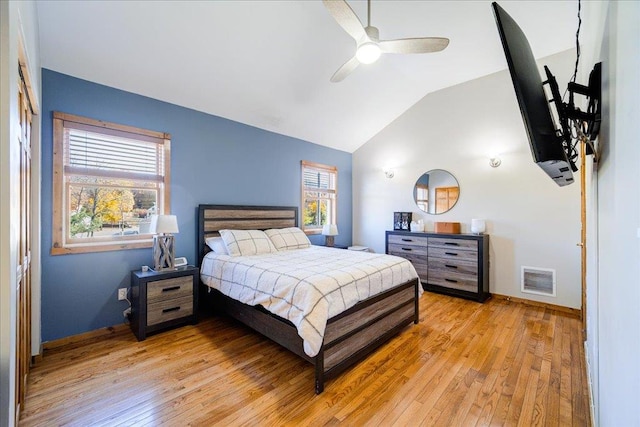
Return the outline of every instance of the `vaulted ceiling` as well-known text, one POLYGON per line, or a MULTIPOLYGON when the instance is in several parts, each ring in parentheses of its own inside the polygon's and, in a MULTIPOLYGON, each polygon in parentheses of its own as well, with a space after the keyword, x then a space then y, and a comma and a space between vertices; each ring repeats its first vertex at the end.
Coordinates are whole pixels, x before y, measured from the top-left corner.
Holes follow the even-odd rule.
MULTIPOLYGON (((506 65, 489 1, 480 0, 462 1, 372 1, 371 24, 379 28, 381 39, 433 36, 448 37, 451 41, 447 49, 438 53, 415 55, 384 54, 375 64, 362 65, 342 82, 333 84, 328 80, 340 66, 354 55, 355 43, 333 19, 319 0, 291 1, 48 1, 38 1, 41 60, 42 67, 84 79, 226 118, 260 128, 349 152, 354 151, 426 95, 435 91, 505 69, 506 65)), ((577 24, 577 1, 503 1, 499 3, 519 24, 527 36, 536 57, 540 58, 574 47, 577 24)), ((348 1, 362 22, 366 22, 366 1, 348 1)))

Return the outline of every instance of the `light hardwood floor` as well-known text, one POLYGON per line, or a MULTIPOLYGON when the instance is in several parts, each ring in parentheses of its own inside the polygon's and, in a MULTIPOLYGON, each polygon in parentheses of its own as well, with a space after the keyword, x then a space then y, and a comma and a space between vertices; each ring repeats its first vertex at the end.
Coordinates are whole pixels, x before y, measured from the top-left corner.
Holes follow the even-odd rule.
POLYGON ((152 336, 139 343, 128 329, 118 328, 109 337, 95 338, 49 350, 31 372, 20 425, 176 425, 350 425, 412 425, 443 426, 508 425, 589 426, 590 420, 580 320, 570 314, 494 299, 483 304, 425 292, 420 301, 420 323, 409 327, 360 364, 327 383, 323 394, 314 395, 312 365, 229 319, 215 316, 205 316, 198 325, 184 327, 152 336))

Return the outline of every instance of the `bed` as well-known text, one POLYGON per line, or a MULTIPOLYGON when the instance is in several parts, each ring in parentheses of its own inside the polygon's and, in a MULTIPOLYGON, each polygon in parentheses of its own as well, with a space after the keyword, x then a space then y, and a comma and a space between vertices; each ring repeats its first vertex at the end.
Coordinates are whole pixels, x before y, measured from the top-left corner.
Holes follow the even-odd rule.
POLYGON ((298 208, 292 207, 206 205, 199 205, 198 253, 200 257, 202 292, 201 302, 210 305, 216 310, 232 317, 281 345, 314 365, 315 369, 315 392, 319 395, 324 389, 325 381, 336 376, 360 361, 407 326, 419 320, 418 298, 421 290, 414 268, 401 258, 376 254, 369 255, 345 250, 314 247, 279 251, 247 257, 208 253, 207 239, 218 237, 222 229, 225 238, 230 232, 223 230, 269 230, 286 229, 298 226, 298 208), (318 263, 331 267, 321 274, 325 279, 323 287, 337 278, 337 272, 341 271, 351 265, 358 265, 360 270, 377 269, 368 280, 368 288, 357 285, 359 279, 352 280, 357 300, 342 294, 350 294, 347 287, 337 289, 336 294, 341 293, 339 302, 333 301, 326 309, 326 320, 317 320, 312 311, 291 315, 286 310, 280 315, 254 290, 234 294, 227 282, 232 281, 226 272, 234 272, 232 276, 250 283, 249 271, 263 279, 274 272, 267 269, 275 265, 283 280, 303 274, 297 280, 308 283, 308 271, 318 268, 318 263), (289 256, 300 256, 302 260, 295 261, 299 266, 308 265, 304 268, 282 271, 285 254, 289 256), (250 298, 241 294, 252 292, 250 298))

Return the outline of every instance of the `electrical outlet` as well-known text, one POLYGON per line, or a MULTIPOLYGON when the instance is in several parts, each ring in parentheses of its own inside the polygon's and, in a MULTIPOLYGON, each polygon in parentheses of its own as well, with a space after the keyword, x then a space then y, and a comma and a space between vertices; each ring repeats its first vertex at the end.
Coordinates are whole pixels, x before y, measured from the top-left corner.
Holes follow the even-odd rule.
POLYGON ((127 288, 119 288, 118 291, 118 300, 126 300, 127 298, 127 288))

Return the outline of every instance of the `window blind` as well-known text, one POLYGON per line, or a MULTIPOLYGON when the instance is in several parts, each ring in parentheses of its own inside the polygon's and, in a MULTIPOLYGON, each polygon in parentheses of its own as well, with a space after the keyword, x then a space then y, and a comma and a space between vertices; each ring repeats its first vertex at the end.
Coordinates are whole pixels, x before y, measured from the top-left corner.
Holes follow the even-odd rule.
POLYGON ((65 174, 101 177, 108 177, 163 182, 164 158, 164 152, 162 144, 146 141, 134 140, 122 137, 76 129, 65 129, 65 174))

